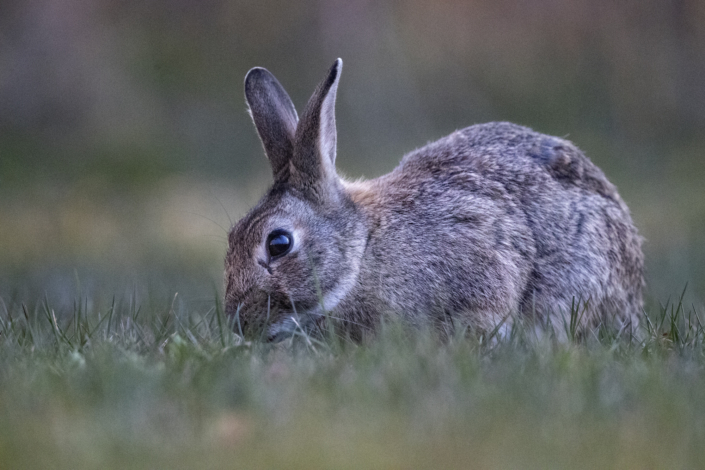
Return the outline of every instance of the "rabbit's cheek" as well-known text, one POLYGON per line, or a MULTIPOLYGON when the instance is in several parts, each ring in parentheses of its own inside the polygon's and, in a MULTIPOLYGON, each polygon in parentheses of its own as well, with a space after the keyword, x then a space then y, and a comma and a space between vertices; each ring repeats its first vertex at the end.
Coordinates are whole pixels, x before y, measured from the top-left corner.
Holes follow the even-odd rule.
POLYGON ((264 260, 260 259, 258 259, 257 262, 260 266, 264 268, 268 273, 268 274, 272 275, 273 273, 273 272, 270 266, 264 260))

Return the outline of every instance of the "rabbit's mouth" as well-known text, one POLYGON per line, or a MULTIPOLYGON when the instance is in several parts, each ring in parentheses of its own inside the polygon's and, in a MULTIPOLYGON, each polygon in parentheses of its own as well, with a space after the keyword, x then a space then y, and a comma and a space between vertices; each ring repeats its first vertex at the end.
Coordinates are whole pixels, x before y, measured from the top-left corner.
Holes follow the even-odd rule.
POLYGON ((307 338, 316 334, 318 327, 318 319, 322 317, 319 313, 312 312, 310 313, 297 313, 285 315, 280 318, 268 327, 267 332, 267 341, 275 343, 282 341, 291 337, 299 336, 303 338, 307 338))
POLYGON ((267 327, 267 339, 271 342, 278 342, 293 336, 300 336, 304 338, 315 337, 320 337, 325 323, 326 312, 332 312, 346 294, 350 288, 350 282, 339 284, 336 288, 325 294, 321 300, 314 303, 295 302, 290 297, 288 303, 282 298, 282 303, 293 310, 293 313, 284 313, 267 327))

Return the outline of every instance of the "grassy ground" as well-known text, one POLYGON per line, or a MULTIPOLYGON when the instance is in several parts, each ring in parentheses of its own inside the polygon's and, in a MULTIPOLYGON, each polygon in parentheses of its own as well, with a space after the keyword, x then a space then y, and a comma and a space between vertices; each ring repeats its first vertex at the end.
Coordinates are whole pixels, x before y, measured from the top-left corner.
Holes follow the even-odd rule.
POLYGON ((139 305, 128 298, 100 305, 78 294, 74 306, 58 309, 46 300, 30 305, 4 298, 0 306, 0 458, 3 468, 519 468, 699 468, 705 463, 705 333, 703 312, 676 303, 651 309, 638 339, 605 327, 591 330, 585 338, 556 342, 551 331, 538 337, 534 328, 517 323, 510 335, 502 338, 456 337, 441 343, 426 331, 407 331, 399 324, 385 324, 378 337, 362 346, 335 339, 319 342, 305 338, 276 345, 245 342, 232 333, 217 307, 200 309, 176 299, 139 305))

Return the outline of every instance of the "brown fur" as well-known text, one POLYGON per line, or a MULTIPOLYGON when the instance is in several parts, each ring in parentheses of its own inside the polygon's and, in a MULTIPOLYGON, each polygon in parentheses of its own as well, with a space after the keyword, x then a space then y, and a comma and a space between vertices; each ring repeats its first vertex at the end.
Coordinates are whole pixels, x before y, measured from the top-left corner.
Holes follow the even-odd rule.
POLYGON ((343 61, 338 60, 314 93, 293 133, 290 123, 296 112, 281 85, 264 69, 252 69, 246 79, 246 96, 276 181, 258 205, 232 228, 226 260, 226 310, 237 317, 251 335, 263 330, 274 341, 303 330, 311 333, 327 314, 341 321, 345 330, 355 338, 373 329, 383 314, 397 314, 412 324, 467 325, 485 331, 513 313, 561 321, 576 300, 588 301, 585 319, 591 323, 612 315, 628 324, 637 323, 642 309, 643 263, 641 240, 622 199, 603 173, 569 141, 540 134, 511 123, 493 123, 471 126, 406 155, 394 171, 371 181, 346 182, 336 175, 334 102, 343 61), (268 234, 279 227, 294 234, 294 249, 284 257, 269 261, 265 244, 268 234))

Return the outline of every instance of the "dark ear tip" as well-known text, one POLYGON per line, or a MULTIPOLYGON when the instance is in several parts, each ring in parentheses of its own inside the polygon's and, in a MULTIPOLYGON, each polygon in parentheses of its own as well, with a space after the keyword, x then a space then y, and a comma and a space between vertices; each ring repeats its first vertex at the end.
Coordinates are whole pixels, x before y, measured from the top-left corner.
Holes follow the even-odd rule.
POLYGON ((327 79, 325 81, 327 90, 339 77, 342 71, 342 67, 343 63, 342 59, 338 58, 333 64, 330 69, 328 75, 327 79))
POLYGON ((335 77, 339 76, 342 71, 343 63, 342 59, 338 58, 334 63, 331 68, 331 76, 332 74, 334 78, 335 77))

